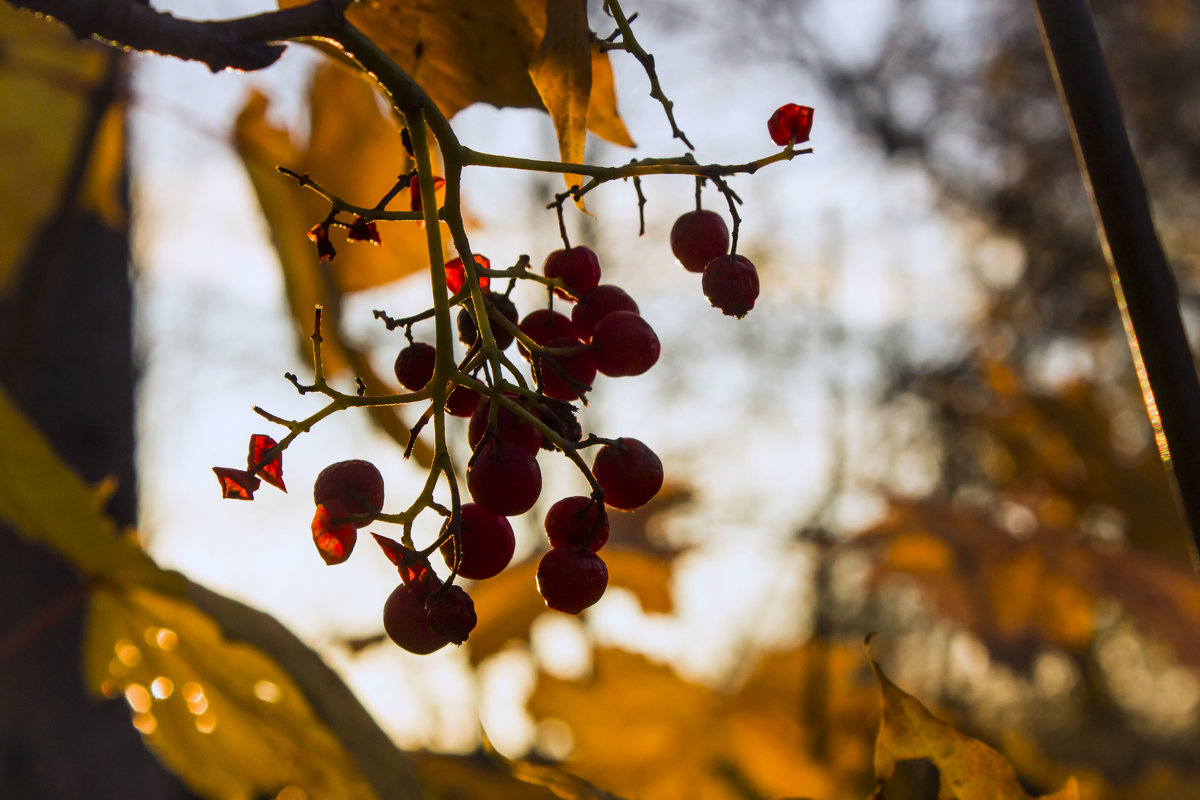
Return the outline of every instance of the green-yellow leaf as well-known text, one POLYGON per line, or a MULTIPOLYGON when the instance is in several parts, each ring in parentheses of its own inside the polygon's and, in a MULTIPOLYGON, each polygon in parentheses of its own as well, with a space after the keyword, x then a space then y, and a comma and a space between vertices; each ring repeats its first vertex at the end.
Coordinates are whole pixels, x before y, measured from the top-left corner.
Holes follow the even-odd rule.
MULTIPOLYGON (((981 741, 965 735, 933 715, 917 700, 893 684, 873 659, 871 665, 879 681, 883 699, 883 715, 876 744, 875 765, 877 779, 881 785, 891 777, 899 760, 927 759, 940 771, 940 797, 950 800, 1034 800, 1022 788, 1012 767, 1002 755, 981 741)), ((1060 791, 1046 796, 1042 800, 1080 800, 1076 780, 1072 777, 1060 791)))
POLYGON ((75 39, 66 28, 4 4, 0 6, 0 146, 0 175, 4 184, 0 196, 0 293, 5 289, 29 239, 55 207, 78 150, 88 111, 89 94, 103 78, 114 54, 103 46, 75 39))
POLYGON ((104 491, 87 486, 78 475, 62 462, 41 435, 0 390, 0 439, 5 443, 0 449, 0 518, 25 537, 50 546, 72 562, 81 572, 101 580, 121 583, 136 582, 172 593, 182 592, 183 580, 179 574, 160 570, 132 538, 117 531, 116 526, 100 511, 104 491))
MULTIPOLYGON (((583 162, 587 128, 588 106, 592 81, 592 62, 585 0, 556 0, 547 6, 546 31, 528 71, 555 126, 561 160, 570 163, 583 162)), ((567 188, 581 185, 581 177, 575 174, 564 174, 567 188)))
POLYGON ((123 696, 131 707, 133 724, 164 763, 196 791, 209 797, 248 798, 274 794, 291 785, 302 789, 308 797, 369 799, 375 797, 342 744, 316 716, 297 684, 285 670, 255 647, 228 640, 214 621, 185 598, 172 597, 138 586, 104 586, 92 592, 85 650, 85 675, 90 689, 110 697, 123 696))

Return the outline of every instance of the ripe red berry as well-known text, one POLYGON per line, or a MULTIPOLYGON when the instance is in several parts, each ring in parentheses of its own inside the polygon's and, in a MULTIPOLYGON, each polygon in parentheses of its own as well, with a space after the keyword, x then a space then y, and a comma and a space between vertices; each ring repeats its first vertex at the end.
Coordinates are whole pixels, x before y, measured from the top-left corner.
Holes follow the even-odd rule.
POLYGON ((350 521, 337 522, 339 517, 344 517, 346 513, 339 501, 331 501, 329 506, 323 504, 317 506, 311 525, 311 530, 314 543, 320 555, 327 565, 334 565, 342 563, 348 559, 355 545, 357 537, 355 524, 350 521))
POLYGON ((814 108, 790 103, 782 106, 775 111, 768 121, 768 131, 772 139, 777 145, 785 146, 792 142, 797 144, 808 141, 813 121, 814 108))
MULTIPOLYGON (((487 511, 473 503, 463 504, 460 510, 458 532, 461 554, 457 572, 461 577, 473 580, 484 580, 495 576, 505 569, 511 561, 515 548, 515 538, 513 530, 507 518, 487 511)), ((454 566, 454 540, 447 540, 439 549, 448 566, 454 566)))
MULTIPOLYGON (((314 502, 318 505, 340 504, 347 514, 375 514, 382 509, 384 498, 384 486, 382 477, 377 468, 370 462, 356 459, 338 462, 327 467, 319 473, 314 485, 314 502)), ((363 520, 354 524, 360 528, 368 524, 369 520, 363 520)))
POLYGON ((535 457, 521 447, 486 440, 476 451, 467 472, 468 489, 475 503, 492 513, 504 516, 513 516, 521 514, 531 509, 541 492, 541 473, 535 457))
MULTIPOLYGON (((519 315, 514 303, 506 295, 490 293, 484 297, 489 306, 489 316, 493 338, 498 348, 504 351, 512 342, 514 337, 510 331, 497 321, 497 316, 502 315, 516 326, 519 315)), ((478 335, 473 309, 464 306, 456 317, 460 342, 469 347, 474 345, 478 335)))
POLYGON ((650 369, 658 360, 661 348, 658 338, 649 324, 637 314, 629 311, 617 311, 607 315, 596 324, 592 336, 591 351, 597 368, 601 373, 613 377, 640 375, 650 369))
POLYGON ((603 446, 597 453, 592 466, 593 475, 605 492, 604 499, 607 505, 622 510, 633 510, 645 504, 659 491, 663 482, 663 472, 662 463, 655 453, 639 440, 625 437, 603 446))
POLYGON ((427 597, 425 605, 426 617, 429 628, 438 637, 450 643, 458 645, 464 642, 477 623, 477 617, 473 602, 467 592, 457 585, 450 585, 434 591, 427 597))
POLYGON ((548 255, 543 267, 545 277, 561 279, 570 293, 556 290, 557 295, 569 299, 583 297, 598 286, 601 274, 598 258, 590 248, 583 246, 579 246, 554 251, 548 255))
POLYGON ((446 411, 453 416, 464 418, 470 417, 478 406, 482 396, 472 389, 458 384, 451 392, 447 399, 445 407, 446 411))
POLYGON ((395 362, 394 369, 397 379, 403 386, 411 391, 418 391, 426 386, 434 373, 436 360, 436 350, 433 346, 423 342, 414 342, 400 351, 395 362))
POLYGON ((706 264, 713 259, 728 253, 730 242, 730 234, 722 217, 715 212, 708 210, 694 210, 681 215, 675 222, 670 233, 670 247, 675 256, 687 271, 699 273, 703 271, 706 264))
MULTIPOLYGON (((537 344, 541 345, 550 340, 573 335, 573 328, 571 319, 561 313, 548 309, 541 309, 531 312, 522 319, 519 325, 520 330, 537 344)), ((522 345, 519 349, 524 358, 529 358, 529 351, 522 345)))
POLYGON ((573 548, 597 552, 609 539, 609 525, 607 513, 603 504, 590 497, 584 496, 571 496, 556 502, 549 510, 545 518, 544 525, 551 546, 555 548, 573 548))
MULTIPOLYGON (((517 416, 515 412, 501 404, 497 411, 495 432, 501 442, 520 447, 535 455, 542 444, 542 435, 537 429, 517 416)), ((486 399, 479 405, 471 416, 468 426, 468 444, 475 449, 483 438, 487 428, 491 401, 486 399)))
POLYGON ((383 608, 383 622, 386 633, 395 644, 412 653, 422 655, 434 652, 447 644, 448 640, 431 628, 426 610, 426 602, 435 587, 432 581, 419 580, 399 585, 388 598, 383 608))
POLYGON ((578 301, 572 310, 571 319, 573 333, 577 338, 586 343, 591 341, 595 326, 605 315, 618 311, 627 311, 637 314, 639 310, 637 303, 623 289, 615 285, 606 284, 599 286, 578 301))
POLYGON ((739 255, 726 255, 713 260, 706 266, 702 280, 702 286, 704 293, 714 307, 718 308, 726 315, 742 318, 754 305, 759 292, 759 280, 756 268, 748 259, 739 255))
MULTIPOLYGON (((444 268, 447 285, 451 293, 457 293, 466 284, 466 273, 465 264, 459 256, 446 262, 444 268)), ((490 269, 490 259, 475 253, 474 258, 477 265, 485 269, 490 269)), ((487 289, 491 280, 487 275, 479 277, 480 288, 487 289)))
POLYGON ((605 563, 594 553, 584 550, 555 548, 545 553, 539 563, 537 571, 537 588, 549 608, 569 614, 577 614, 598 601, 605 591, 608 581, 608 573, 605 563))
POLYGON ((579 399, 592 384, 596 376, 597 366, 590 351, 572 336, 549 340, 544 346, 550 348, 578 348, 572 353, 561 355, 549 355, 539 358, 539 366, 542 382, 542 393, 548 397, 569 401, 579 399), (578 385, 574 386, 565 378, 557 372, 549 362, 556 364, 578 385))

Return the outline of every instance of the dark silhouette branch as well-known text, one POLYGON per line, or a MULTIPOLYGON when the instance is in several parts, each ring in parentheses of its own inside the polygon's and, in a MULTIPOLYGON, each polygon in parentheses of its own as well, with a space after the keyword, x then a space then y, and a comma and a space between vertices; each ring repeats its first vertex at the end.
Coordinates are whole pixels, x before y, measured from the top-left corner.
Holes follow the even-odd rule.
POLYGON ((337 25, 351 0, 317 0, 302 6, 229 20, 201 21, 181 19, 132 0, 6 0, 10 5, 54 18, 64 24, 79 38, 95 38, 120 47, 202 62, 215 72, 227 68, 251 71, 270 66, 283 54, 285 40, 323 35, 337 25))
POLYGON ((1121 314, 1161 456, 1172 471, 1190 533, 1193 564, 1200 571, 1200 435, 1200 386, 1179 310, 1178 290, 1155 230, 1142 178, 1127 136, 1117 98, 1086 0, 1034 0, 1045 49, 1069 122, 1077 157, 1088 189, 1121 314))

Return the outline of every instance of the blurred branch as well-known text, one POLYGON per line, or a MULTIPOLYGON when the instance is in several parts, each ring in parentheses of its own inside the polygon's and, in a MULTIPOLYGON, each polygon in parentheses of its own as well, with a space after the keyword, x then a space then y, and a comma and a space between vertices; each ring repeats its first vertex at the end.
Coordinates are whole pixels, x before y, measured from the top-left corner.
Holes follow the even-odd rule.
POLYGON ((121 47, 153 52, 205 63, 214 72, 227 68, 255 70, 271 66, 282 54, 285 46, 276 42, 300 37, 320 35, 338 23, 350 0, 317 0, 302 6, 222 21, 198 21, 181 19, 131 0, 6 0, 14 7, 55 18, 67 26, 77 38, 96 38, 121 47))
POLYGON ((1191 535, 1193 565, 1200 574, 1200 384, 1179 311, 1178 290, 1155 230, 1141 175, 1128 139, 1118 101, 1086 0, 1033 0, 1047 57, 1067 116, 1080 168, 1087 185, 1125 330, 1163 461, 1171 468, 1191 535))

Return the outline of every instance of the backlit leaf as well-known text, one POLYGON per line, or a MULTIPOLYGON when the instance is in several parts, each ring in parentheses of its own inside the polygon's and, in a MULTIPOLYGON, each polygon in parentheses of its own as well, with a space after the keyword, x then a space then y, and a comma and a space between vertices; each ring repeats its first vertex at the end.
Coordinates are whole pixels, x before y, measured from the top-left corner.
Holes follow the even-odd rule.
MULTIPOLYGON (((583 0, 559 0, 548 3, 545 33, 529 68, 531 77, 556 129, 561 160, 571 163, 583 162, 587 126, 588 104, 592 81, 591 68, 592 64, 586 4, 583 0)), ((581 184, 580 175, 564 174, 567 188, 581 184)))
POLYGON ((282 491, 287 491, 282 476, 282 452, 277 453, 268 460, 264 461, 266 452, 277 445, 276 441, 269 436, 262 434, 253 434, 250 439, 248 461, 250 467, 258 466, 256 475, 282 491))
POLYGON ((81 572, 100 579, 122 582, 136 581, 169 592, 181 591, 183 579, 179 574, 161 570, 145 555, 136 541, 119 533, 113 523, 101 513, 102 493, 85 485, 77 475, 61 461, 41 435, 12 404, 7 395, 0 389, 0 511, 0 518, 23 536, 50 546, 72 562, 81 572))
POLYGON ((148 746, 194 790, 210 797, 250 797, 273 794, 290 785, 300 788, 310 797, 375 798, 342 744, 318 718, 291 676, 257 648, 227 639, 214 621, 184 598, 167 596, 139 586, 106 586, 93 590, 85 648, 85 676, 91 690, 111 697, 124 696, 131 708, 133 725, 141 732, 148 746))
MULTIPOLYGON (((870 664, 879 681, 883 699, 883 714, 876 745, 875 762, 876 775, 881 787, 893 774, 898 760, 927 759, 940 771, 940 796, 946 800, 1033 800, 1021 786, 1011 765, 995 750, 978 740, 965 735, 933 715, 918 701, 895 686, 873 659, 870 664)), ((1047 800, 1080 800, 1075 779, 1070 779, 1062 790, 1046 796, 1047 800)))
POLYGON ((260 479, 254 475, 245 470, 223 467, 213 467, 212 469, 219 481, 224 499, 253 500, 253 495, 260 485, 260 479))
MULTIPOLYGON (((4 4, 0 6, 0 150, 0 171, 7 189, 0 193, 0 294, 7 288, 12 272, 38 226, 55 210, 64 181, 73 165, 90 104, 89 95, 102 80, 116 55, 101 45, 76 39, 66 28, 4 4)), ((98 200, 101 194, 86 191, 104 185, 100 174, 84 185, 88 200, 98 200)), ((119 124, 118 117, 104 123, 104 132, 119 124)), ((103 150, 121 156, 121 147, 103 150)), ((111 137, 101 137, 100 145, 112 142, 111 137)))

